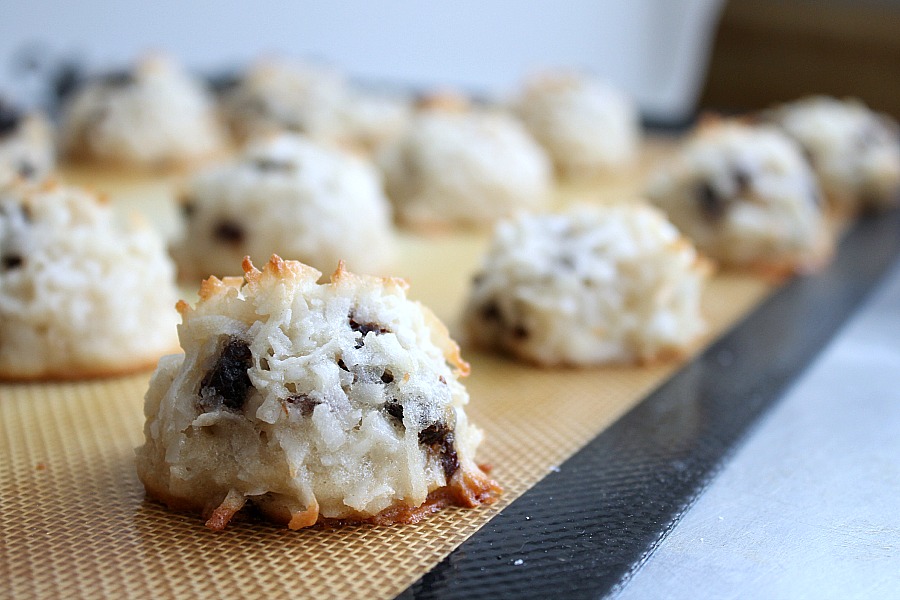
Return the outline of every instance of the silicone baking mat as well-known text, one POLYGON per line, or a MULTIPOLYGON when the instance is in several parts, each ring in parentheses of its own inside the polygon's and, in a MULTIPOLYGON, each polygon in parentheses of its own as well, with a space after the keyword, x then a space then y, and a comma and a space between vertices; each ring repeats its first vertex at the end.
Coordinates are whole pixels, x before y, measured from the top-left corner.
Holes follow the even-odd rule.
POLYGON ((843 236, 835 258, 822 272, 795 278, 768 296, 738 323, 567 460, 513 502, 400 596, 405 600, 461 600, 511 598, 523 600, 616 598, 628 581, 682 517, 732 455, 768 410, 777 403, 861 306, 867 306, 866 298, 900 263, 900 212, 900 208, 861 218, 843 236))
MULTIPOLYGON (((331 530, 290 531, 258 522, 238 521, 219 534, 209 531, 198 516, 175 514, 146 499, 134 469, 134 448, 142 443, 142 399, 150 373, 121 378, 79 383, 0 385, 0 583, 3 593, 16 598, 86 596, 336 597, 391 598, 407 588, 498 512, 597 435, 683 363, 675 362, 645 367, 615 367, 592 369, 537 369, 502 358, 463 351, 474 371, 466 383, 472 398, 469 417, 486 431, 478 461, 489 463, 505 492, 498 504, 473 510, 448 509, 412 526, 357 526, 331 530)), ((410 295, 431 306, 452 328, 487 238, 472 234, 424 237, 402 234, 396 274, 411 281, 410 295)), ((173 180, 138 181, 81 172, 69 173, 69 180, 87 182, 111 194, 118 209, 139 209, 168 234, 174 228, 173 180)), ((773 285, 749 276, 722 273, 712 280, 704 295, 704 312, 713 338, 765 297, 773 285)), ((576 198, 604 201, 637 193, 642 175, 638 171, 616 181, 561 192, 561 203, 576 198)), ((668 151, 670 143, 655 141, 648 145, 643 168, 668 151)))

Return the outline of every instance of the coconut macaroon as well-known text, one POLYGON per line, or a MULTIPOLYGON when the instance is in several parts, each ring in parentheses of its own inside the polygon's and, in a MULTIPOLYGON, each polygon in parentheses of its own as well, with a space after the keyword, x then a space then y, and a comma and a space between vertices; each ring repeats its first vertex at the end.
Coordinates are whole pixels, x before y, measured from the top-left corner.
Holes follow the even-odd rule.
POLYGON ((779 130, 771 126, 746 124, 736 121, 707 119, 684 144, 672 161, 651 176, 646 191, 651 200, 666 211, 673 223, 693 241, 701 252, 727 266, 757 269, 777 275, 814 270, 830 259, 835 240, 823 213, 820 190, 799 146, 779 130))
POLYGON ((345 78, 339 71, 325 66, 310 63, 267 60, 250 67, 235 87, 225 94, 222 103, 222 110, 234 135, 241 140, 284 130, 302 133, 314 138, 332 140, 338 138, 342 129, 341 110, 347 100, 348 88, 345 78))
POLYGON ((817 96, 787 104, 764 114, 764 118, 772 121, 801 144, 818 177, 824 193, 838 210, 846 212, 887 208, 900 202, 900 133, 896 122, 886 115, 875 113, 859 101, 851 100, 841 101, 833 98, 817 96))
POLYGON ((351 88, 340 111, 340 122, 336 140, 367 152, 374 153, 383 145, 400 137, 407 126, 413 113, 412 99, 400 93, 387 90, 369 89, 357 86, 351 88))
POLYGON ((318 284, 321 273, 305 265, 273 256, 260 272, 245 258, 244 278, 208 279, 202 284, 197 305, 178 304, 183 321, 178 331, 185 355, 164 358, 151 381, 145 402, 145 445, 138 449, 137 469, 149 495, 175 509, 203 512, 211 529, 222 529, 243 506, 250 504, 269 519, 296 529, 324 522, 413 522, 445 505, 473 506, 494 501, 500 490, 473 461, 482 433, 468 422, 464 408, 469 398, 459 379, 469 371, 444 326, 428 309, 406 298, 403 280, 353 275, 340 265, 328 283, 318 284))
POLYGON ((111 74, 88 83, 66 104, 62 119, 61 146, 66 155, 73 160, 91 162, 119 168, 163 170, 187 166, 220 153, 225 150, 225 136, 217 117, 211 96, 200 82, 187 75, 179 66, 158 56, 140 62, 133 71, 111 74))
POLYGON ((683 353, 705 329, 699 308, 702 288, 711 270, 691 245, 659 211, 641 202, 611 206, 575 205, 564 213, 523 215, 498 225, 481 269, 475 276, 463 318, 469 341, 477 346, 501 351, 540 366, 587 366, 611 363, 642 363, 683 353))
POLYGON ((43 181, 53 169, 55 164, 55 152, 52 128, 46 118, 42 114, 35 112, 24 112, 0 98, 0 185, 17 178, 21 178, 32 181, 43 181))
POLYGON ((393 234, 389 204, 382 191, 378 173, 368 162, 344 152, 323 146, 297 134, 283 134, 255 141, 236 161, 213 167, 196 175, 186 186, 183 208, 184 235, 172 248, 181 276, 194 279, 214 275, 228 275, 246 254, 261 262, 274 252, 325 270, 340 260, 352 261, 362 272, 377 274, 390 264, 393 254, 393 234))
POLYGON ((601 80, 587 75, 568 72, 549 72, 529 78, 514 104, 514 108, 532 134, 548 152, 560 176, 569 179, 591 179, 635 164, 641 137, 639 112, 636 103, 623 92, 601 80))
POLYGON ((174 267, 166 253, 163 241, 149 226, 135 223, 129 228, 118 227, 109 207, 84 190, 51 184, 36 187, 20 184, 0 189, 0 379, 76 379, 124 373, 154 366, 161 355, 177 350, 174 267))
POLYGON ((385 187, 401 221, 414 227, 445 227, 449 226, 486 227, 520 209, 543 208, 549 200, 552 177, 550 163, 545 153, 517 120, 503 113, 441 105, 430 105, 415 114, 401 137, 384 148, 377 159, 385 175, 385 187))

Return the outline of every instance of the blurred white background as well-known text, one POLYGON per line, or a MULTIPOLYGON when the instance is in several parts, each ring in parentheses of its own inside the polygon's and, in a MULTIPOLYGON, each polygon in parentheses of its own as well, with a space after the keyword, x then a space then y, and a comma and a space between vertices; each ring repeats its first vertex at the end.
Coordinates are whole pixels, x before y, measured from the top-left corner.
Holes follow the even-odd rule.
POLYGON ((265 0, 248 3, 231 3, 218 0, 85 0, 77 3, 49 0, 5 1, 0 22, 0 90, 21 100, 30 92, 12 64, 24 48, 38 44, 51 56, 77 59, 94 68, 122 66, 148 50, 163 50, 201 72, 216 72, 240 66, 262 54, 317 58, 329 62, 364 80, 384 80, 417 87, 450 85, 485 94, 500 95, 512 91, 525 74, 539 67, 567 66, 584 69, 608 78, 636 97, 646 117, 673 122, 690 116, 705 71, 710 40, 722 0, 569 0, 555 3, 543 2, 460 0, 450 3, 350 0, 335 3, 265 0))

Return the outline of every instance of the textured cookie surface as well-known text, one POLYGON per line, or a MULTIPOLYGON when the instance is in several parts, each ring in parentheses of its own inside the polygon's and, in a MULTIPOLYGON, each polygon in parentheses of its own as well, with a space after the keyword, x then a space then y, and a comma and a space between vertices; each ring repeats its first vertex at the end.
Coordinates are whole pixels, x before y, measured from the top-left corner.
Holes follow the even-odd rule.
POLYGON ((116 167, 147 169, 167 169, 193 163, 223 151, 225 140, 215 113, 211 97, 203 87, 174 64, 160 58, 152 58, 141 63, 131 72, 113 74, 88 84, 76 93, 64 110, 61 142, 64 151, 69 157, 116 167))
POLYGON ((464 316, 469 341, 481 347, 497 349, 538 365, 564 365, 579 366, 652 360, 683 352, 705 328, 699 312, 700 293, 709 269, 688 241, 656 210, 638 203, 611 207, 576 206, 561 214, 525 215, 499 224, 481 270, 475 277, 464 316))
POLYGON ((344 259, 365 273, 378 273, 391 262, 393 238, 389 204, 382 191, 378 172, 364 160, 318 144, 300 135, 284 134, 260 140, 249 146, 238 160, 211 168, 195 176, 186 187, 184 210, 185 233, 173 249, 181 274, 189 278, 231 275, 245 254, 260 262, 274 253, 326 270, 344 259))
POLYGON ((50 124, 44 116, 37 113, 25 113, 0 98, 0 185, 17 178, 33 181, 43 181, 55 166, 55 154, 53 134, 50 124))
POLYGON ((245 279, 205 280, 196 307, 181 306, 183 322, 178 332, 186 355, 163 359, 146 395, 146 443, 138 452, 138 472, 150 495, 175 508, 204 512, 214 530, 223 527, 247 502, 271 519, 297 529, 324 521, 413 521, 446 503, 473 506, 493 499, 498 490, 473 461, 481 432, 468 424, 464 407, 469 398, 458 378, 469 370, 443 326, 427 309, 406 299, 404 281, 352 275, 340 267, 326 284, 317 283, 321 273, 305 265, 273 256, 261 272, 244 260, 245 279))
POLYGON ((425 109, 415 115, 405 132, 396 142, 387 146, 378 158, 385 175, 386 189, 400 218, 407 223, 416 226, 448 225, 487 226, 519 209, 532 209, 544 206, 547 202, 551 180, 550 165, 547 156, 519 122, 504 114, 473 110, 446 110, 442 108, 425 109))
POLYGON ((696 244, 699 250, 725 265, 760 268, 780 273, 809 270, 820 265, 831 256, 833 240, 824 216, 820 191, 813 174, 797 144, 774 127, 753 125, 730 121, 706 121, 687 141, 671 162, 652 175, 646 190, 652 201, 666 211, 672 222, 696 244))
POLYGON ((377 152, 381 146, 400 137, 409 123, 412 113, 411 99, 399 93, 387 90, 367 89, 357 87, 350 90, 340 111, 337 141, 349 144, 372 153, 377 152))
POLYGON ((528 81, 515 104, 516 110, 534 136, 548 152, 561 175, 568 178, 587 179, 628 166, 635 161, 640 141, 640 123, 636 104, 622 92, 601 80, 581 74, 561 72, 543 74, 528 81))
POLYGON ((304 134, 317 139, 335 139, 341 131, 341 109, 345 104, 348 93, 348 86, 343 76, 337 70, 314 64, 271 60, 256 64, 245 73, 238 85, 225 96, 223 103, 223 111, 234 134, 241 139, 274 133, 285 130, 304 134))
POLYGON ((285 131, 300 133, 321 141, 351 145, 362 150, 371 151, 385 141, 397 136, 407 123, 410 111, 410 101, 401 94, 382 90, 368 89, 352 84, 336 69, 312 63, 269 60, 252 66, 233 89, 223 94, 222 111, 232 131, 238 139, 244 140, 285 131))
POLYGON ((812 97, 785 105, 764 115, 801 144, 815 171, 827 197, 840 209, 852 212, 857 210, 885 208, 900 203, 900 132, 896 122, 887 116, 875 113, 858 101, 842 101, 827 97, 812 97))
POLYGON ((116 224, 109 208, 85 191, 48 184, 38 189, 23 184, 0 189, 0 378, 21 379, 93 377, 151 367, 160 356, 177 349, 174 270, 160 237, 147 227, 120 228, 116 224))

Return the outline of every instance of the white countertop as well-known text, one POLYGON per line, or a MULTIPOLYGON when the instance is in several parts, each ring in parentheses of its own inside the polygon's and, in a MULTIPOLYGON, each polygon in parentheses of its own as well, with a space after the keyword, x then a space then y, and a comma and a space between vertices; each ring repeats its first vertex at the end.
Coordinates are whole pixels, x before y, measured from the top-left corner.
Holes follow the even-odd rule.
POLYGON ((867 302, 750 434, 701 496, 615 598, 622 600, 650 598, 841 598, 900 598, 900 262, 896 263, 867 302))

